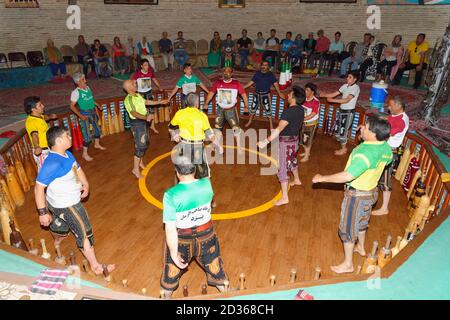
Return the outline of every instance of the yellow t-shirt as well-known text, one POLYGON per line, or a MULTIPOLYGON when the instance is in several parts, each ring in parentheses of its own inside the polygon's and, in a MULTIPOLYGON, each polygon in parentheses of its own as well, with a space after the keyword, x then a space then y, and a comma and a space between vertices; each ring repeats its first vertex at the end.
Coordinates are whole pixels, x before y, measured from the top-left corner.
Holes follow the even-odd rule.
MULTIPOLYGON (((411 41, 408 46, 409 54, 409 60, 411 64, 419 64, 420 62, 421 57, 421 53, 426 54, 426 53, 429 49, 429 44, 425 41, 423 42, 418 46, 415 41, 411 41)), ((429 64, 429 60, 427 56, 425 56, 425 58, 424 62, 428 64, 429 64)))
POLYGON ((205 113, 194 107, 187 107, 177 111, 170 123, 171 126, 178 126, 180 131, 180 137, 186 140, 193 141, 200 141, 205 139, 205 132, 211 128, 208 118, 205 113))
POLYGON ((145 100, 143 96, 139 94, 133 95, 128 94, 125 99, 124 102, 125 107, 131 119, 136 119, 131 113, 131 111, 134 111, 144 116, 148 115, 147 114, 147 111, 145 103, 145 100))
POLYGON ((34 148, 35 147, 48 148, 47 138, 46 137, 46 133, 49 127, 43 115, 39 117, 33 116, 34 115, 29 115, 26 120, 25 125, 26 130, 32 143, 34 148), (33 143, 32 134, 34 132, 38 132, 39 146, 35 146, 33 143))

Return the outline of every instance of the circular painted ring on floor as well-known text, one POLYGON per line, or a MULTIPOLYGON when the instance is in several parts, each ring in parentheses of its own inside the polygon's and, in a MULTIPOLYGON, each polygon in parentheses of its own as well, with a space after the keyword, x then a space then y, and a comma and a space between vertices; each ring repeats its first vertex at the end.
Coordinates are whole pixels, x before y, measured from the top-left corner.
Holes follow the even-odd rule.
MULTIPOLYGON (((267 202, 266 202, 259 206, 252 208, 240 211, 225 213, 216 213, 211 215, 213 220, 220 220, 237 219, 250 216, 264 212, 268 210, 274 206, 273 202, 281 198, 281 190, 274 198, 267 202)), ((155 158, 143 169, 142 173, 143 177, 139 179, 139 188, 142 195, 149 203, 160 209, 163 209, 163 204, 151 194, 147 187, 146 183, 146 179, 148 174, 153 167, 160 161, 170 156, 173 151, 170 151, 155 158)), ((240 148, 248 152, 256 154, 270 161, 272 164, 276 165, 279 163, 275 159, 269 156, 258 151, 246 148, 240 148)), ((223 147, 226 149, 237 149, 237 146, 232 146, 224 145, 223 147)))

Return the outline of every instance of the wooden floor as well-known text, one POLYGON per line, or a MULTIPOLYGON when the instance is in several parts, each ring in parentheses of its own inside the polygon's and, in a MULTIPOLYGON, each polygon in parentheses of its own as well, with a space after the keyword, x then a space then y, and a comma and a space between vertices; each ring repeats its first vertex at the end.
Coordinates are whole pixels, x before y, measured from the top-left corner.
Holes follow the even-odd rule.
MULTIPOLYGON (((340 171, 344 168, 347 157, 338 158, 332 154, 338 146, 334 139, 317 134, 310 161, 300 166, 300 175, 303 185, 290 190, 290 205, 275 207, 263 213, 242 219, 215 221, 215 227, 219 238, 223 260, 232 286, 238 286, 239 273, 246 273, 246 288, 269 287, 269 275, 277 275, 277 284, 288 283, 290 270, 294 267, 298 269, 298 280, 309 280, 313 278, 315 266, 321 266, 323 278, 337 277, 328 267, 341 261, 343 257, 342 246, 337 233, 341 200, 343 195, 342 186, 332 185, 313 188, 311 181, 314 174, 319 173, 328 174, 340 171)), ((141 196, 136 178, 131 174, 133 151, 133 144, 130 132, 102 137, 102 142, 108 149, 104 151, 92 150, 91 154, 95 159, 91 164, 82 160, 79 153, 75 153, 90 182, 90 197, 85 203, 94 229, 95 247, 100 262, 117 263, 117 271, 113 273, 114 280, 119 283, 126 277, 130 289, 137 293, 145 286, 150 296, 159 296, 159 281, 162 268, 162 252, 164 237, 162 211, 151 205, 141 196)), ((280 191, 276 176, 263 176, 259 175, 260 165, 212 165, 213 185, 216 196, 217 206, 215 213, 237 211, 254 207, 272 199, 280 191)), ((366 247, 367 252, 373 240, 384 243, 387 235, 397 236, 402 235, 408 221, 406 213, 406 201, 397 181, 395 181, 389 216, 371 218, 366 247)), ((16 213, 24 238, 46 239, 49 250, 54 251, 50 233, 40 227, 34 203, 33 192, 28 192, 25 204, 16 213)), ((163 192, 173 184, 173 169, 170 159, 166 158, 157 164, 149 173, 146 182, 151 193, 161 200, 163 192)), ((151 146, 145 157, 146 162, 170 150, 172 146, 167 133, 166 124, 159 124, 160 135, 151 135, 151 146)), ((180 286, 188 284, 190 296, 200 294, 202 284, 206 283, 206 278, 198 264, 192 262, 187 273, 181 279, 180 286)), ((76 250, 75 241, 71 237, 61 244, 64 255, 71 251, 77 252, 77 260, 81 265, 82 255, 76 250)), ((362 265, 363 259, 355 254, 355 266, 362 265)), ((183 292, 180 288, 173 297, 181 297, 183 292)), ((209 288, 209 293, 216 293, 216 288, 209 288)))

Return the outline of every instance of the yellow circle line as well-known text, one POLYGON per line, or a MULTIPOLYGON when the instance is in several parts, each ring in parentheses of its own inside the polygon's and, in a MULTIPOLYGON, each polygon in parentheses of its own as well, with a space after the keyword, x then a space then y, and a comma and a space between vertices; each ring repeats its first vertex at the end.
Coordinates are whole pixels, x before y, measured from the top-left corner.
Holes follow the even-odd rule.
MULTIPOLYGON (((274 198, 267 202, 259 206, 250 209, 234 212, 219 214, 211 214, 213 220, 219 220, 236 219, 246 217, 257 214, 261 213, 268 210, 274 206, 273 202, 281 198, 281 190, 274 198)), ((143 177, 139 179, 139 188, 142 195, 149 203, 160 209, 163 209, 163 204, 150 193, 146 185, 146 178, 151 168, 155 166, 158 162, 165 158, 170 156, 173 151, 170 151, 155 158, 143 169, 142 173, 143 177)), ((259 152, 255 150, 246 148, 240 148, 247 151, 261 156, 267 159, 277 166, 278 162, 273 158, 259 152)), ((224 145, 224 148, 233 149, 237 149, 237 146, 230 146, 224 145)))

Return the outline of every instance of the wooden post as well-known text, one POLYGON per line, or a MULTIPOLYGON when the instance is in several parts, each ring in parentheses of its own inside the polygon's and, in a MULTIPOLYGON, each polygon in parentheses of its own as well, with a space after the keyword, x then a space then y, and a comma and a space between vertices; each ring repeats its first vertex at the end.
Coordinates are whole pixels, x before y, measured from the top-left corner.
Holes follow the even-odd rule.
POLYGON ((321 275, 321 269, 320 267, 316 267, 315 270, 314 280, 319 280, 321 275))
POLYGON ((275 275, 271 275, 270 278, 270 285, 271 287, 275 286, 276 275, 275 277, 275 275))
POLYGON ((291 268, 290 279, 290 283, 295 283, 297 275, 297 269, 293 268, 292 270, 291 268))
POLYGON ((245 274, 243 273, 241 273, 239 277, 240 285, 239 291, 240 290, 244 290, 245 274))

